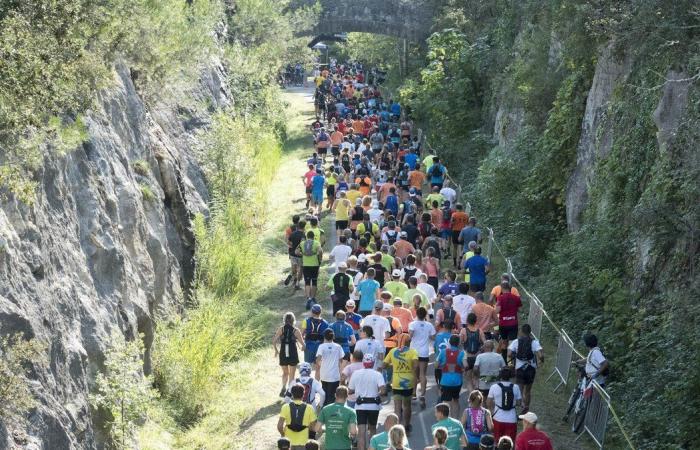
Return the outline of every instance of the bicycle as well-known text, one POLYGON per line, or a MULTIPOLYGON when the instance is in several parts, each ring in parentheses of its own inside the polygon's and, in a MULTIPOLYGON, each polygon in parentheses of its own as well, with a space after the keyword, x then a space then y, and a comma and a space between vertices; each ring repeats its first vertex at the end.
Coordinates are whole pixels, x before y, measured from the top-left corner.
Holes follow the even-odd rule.
POLYGON ((568 400, 568 407, 566 413, 561 420, 567 423, 573 414, 573 420, 571 424, 571 430, 575 433, 579 433, 584 424, 587 410, 589 404, 593 389, 590 381, 587 377, 584 363, 572 362, 579 374, 578 380, 568 400))

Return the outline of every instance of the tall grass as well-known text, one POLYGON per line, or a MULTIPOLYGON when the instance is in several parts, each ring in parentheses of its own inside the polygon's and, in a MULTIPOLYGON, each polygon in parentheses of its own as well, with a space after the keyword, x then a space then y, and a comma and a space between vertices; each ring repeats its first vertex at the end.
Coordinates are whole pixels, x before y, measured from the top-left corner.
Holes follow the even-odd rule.
POLYGON ((244 355, 258 343, 259 330, 265 329, 271 318, 271 312, 257 309, 254 299, 260 286, 260 273, 266 263, 265 255, 260 252, 261 237, 259 230, 263 228, 267 201, 265 188, 273 177, 281 155, 281 143, 275 132, 256 123, 242 122, 222 113, 217 115, 206 139, 200 156, 212 187, 214 200, 209 220, 201 216, 195 218, 195 233, 197 240, 197 307, 182 317, 162 327, 157 336, 154 358, 156 380, 159 388, 173 409, 176 420, 182 425, 193 424, 205 411, 206 406, 219 388, 226 364, 244 355))

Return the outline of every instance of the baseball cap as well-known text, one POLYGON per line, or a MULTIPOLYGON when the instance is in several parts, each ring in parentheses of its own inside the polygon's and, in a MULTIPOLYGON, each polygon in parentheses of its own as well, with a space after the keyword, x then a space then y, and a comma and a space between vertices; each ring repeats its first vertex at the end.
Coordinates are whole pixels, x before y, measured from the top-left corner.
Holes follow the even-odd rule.
POLYGON ((320 304, 314 304, 311 308, 312 313, 320 313, 322 309, 320 304))
POLYGON ((353 307, 353 309, 356 305, 354 300, 348 300, 345 305, 347 306, 345 307, 353 307))
POLYGON ((537 423, 538 418, 536 414, 530 411, 522 415, 517 416, 524 421, 531 423, 537 423))
POLYGON ((400 233, 400 237, 403 238, 407 238, 407 232, 405 231, 401 231, 400 233))
POLYGON ((367 354, 364 354, 362 362, 363 362, 363 366, 367 368, 370 368, 374 366, 375 359, 374 355, 370 353, 365 353, 367 354))
POLYGON ((310 376, 312 369, 311 365, 306 362, 304 362, 300 364, 299 368, 299 372, 301 376, 310 376))
POLYGON ((411 189, 410 187, 409 194, 411 196, 416 196, 417 194, 417 192, 415 188, 413 186, 411 189))
POLYGON ((393 303, 395 304, 402 305, 403 303, 402 298, 398 297, 396 297, 393 299, 393 303))
POLYGON ((381 310, 383 307, 384 303, 382 301, 378 300, 374 302, 374 309, 381 310))
POLYGON ((341 262, 340 264, 339 262, 338 268, 343 269, 347 269, 347 267, 348 267, 346 262, 341 262))
POLYGON ((397 269, 394 269, 392 272, 392 277, 396 278, 401 276, 401 270, 397 269))
POLYGON ((394 308, 393 307, 391 304, 387 303, 383 305, 383 311, 390 311, 394 308))

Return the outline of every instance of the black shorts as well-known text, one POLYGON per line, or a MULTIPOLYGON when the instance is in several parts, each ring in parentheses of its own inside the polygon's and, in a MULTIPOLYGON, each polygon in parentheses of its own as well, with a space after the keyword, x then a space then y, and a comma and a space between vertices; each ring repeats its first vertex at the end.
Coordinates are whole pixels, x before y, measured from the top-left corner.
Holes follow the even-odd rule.
POLYGON ((473 292, 482 292, 484 291, 486 286, 485 283, 470 283, 470 290, 473 292))
POLYGON ((441 401, 448 402, 454 400, 459 400, 460 390, 461 392, 462 385, 457 386, 440 386, 441 394, 441 401))
POLYGON ((455 244, 459 244, 459 237, 461 233, 461 230, 459 231, 452 230, 451 236, 452 238, 452 243, 455 244))
POLYGON ((306 194, 311 194, 312 192, 312 188, 311 186, 307 186, 305 189, 306 194))
POLYGON ((318 147, 317 150, 318 155, 321 156, 325 156, 327 153, 327 146, 326 148, 318 147))
POLYGON ((466 360, 467 364, 467 370, 472 370, 474 367, 476 359, 476 356, 467 356, 466 360))
POLYGON ((336 230, 343 230, 347 229, 349 221, 347 220, 336 220, 335 225, 336 230))
POLYGON ((499 334, 501 340, 507 340, 511 341, 517 339, 518 333, 518 326, 517 325, 513 326, 503 326, 499 327, 499 334))
POLYGON ((412 389, 392 389, 393 396, 399 396, 404 398, 404 399, 412 397, 413 391, 412 389))
POLYGON ((303 266, 302 271, 304 279, 306 285, 316 286, 319 273, 319 266, 303 266))
POLYGON ((350 354, 351 356, 350 352, 345 352, 344 355, 343 360, 348 361, 350 361, 350 354))
POLYGON ((418 360, 420 362, 429 362, 429 357, 419 357, 418 360))
POLYGON ((356 410, 357 418, 357 425, 365 425, 376 426, 378 420, 379 412, 378 410, 356 410))
POLYGON ((528 364, 528 365, 522 367, 516 370, 516 381, 518 384, 529 385, 533 384, 536 374, 536 368, 528 364))
POLYGON ((335 196, 335 185, 331 185, 333 186, 328 186, 326 189, 326 194, 328 198, 334 198, 335 196))
POLYGON ((339 155, 340 153, 339 148, 338 146, 332 146, 331 148, 331 152, 334 157, 340 156, 339 155))

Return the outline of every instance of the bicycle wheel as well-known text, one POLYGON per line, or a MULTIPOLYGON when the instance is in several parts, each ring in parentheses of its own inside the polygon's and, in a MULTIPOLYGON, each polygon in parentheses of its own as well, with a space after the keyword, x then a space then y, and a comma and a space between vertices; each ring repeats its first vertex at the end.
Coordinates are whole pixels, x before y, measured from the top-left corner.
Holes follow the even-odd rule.
POLYGON ((568 422, 568 420, 575 408, 578 399, 580 395, 580 390, 577 385, 572 392, 568 401, 568 407, 565 414, 562 418, 563 422, 568 422))
POLYGON ((588 400, 581 397, 579 406, 576 408, 575 415, 573 420, 571 429, 574 433, 578 434, 583 427, 587 410, 588 404, 588 400))

